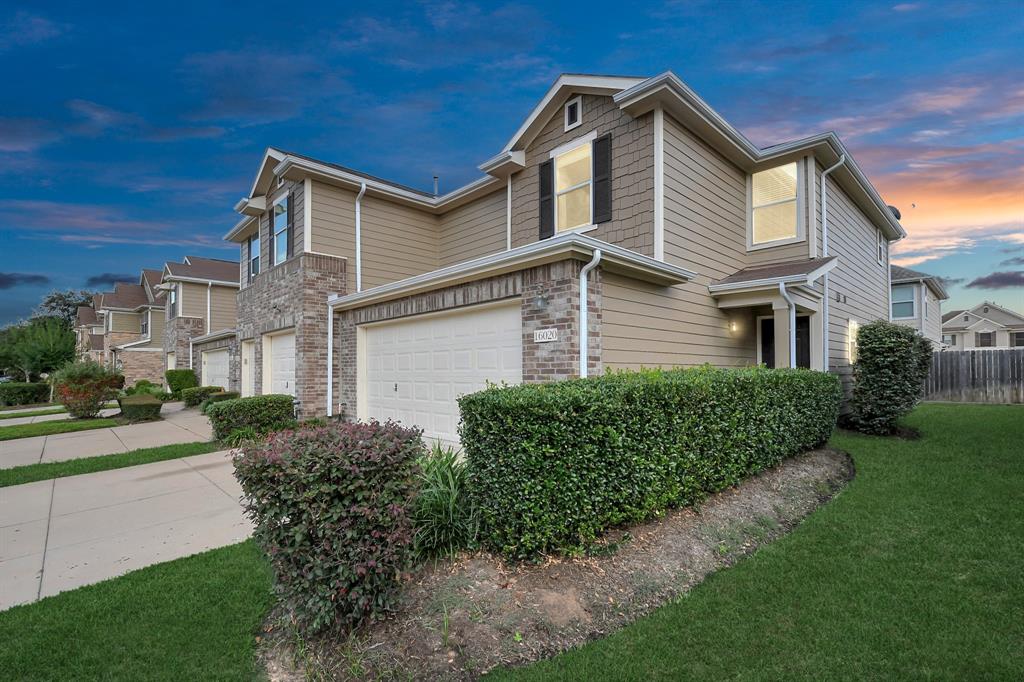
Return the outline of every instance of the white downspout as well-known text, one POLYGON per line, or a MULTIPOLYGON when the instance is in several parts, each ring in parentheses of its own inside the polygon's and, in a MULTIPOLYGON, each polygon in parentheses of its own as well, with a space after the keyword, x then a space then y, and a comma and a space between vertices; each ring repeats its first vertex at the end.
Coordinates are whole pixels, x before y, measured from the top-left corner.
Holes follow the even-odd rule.
POLYGON ((779 290, 780 294, 787 304, 789 316, 789 327, 788 331, 789 345, 789 368, 796 368, 796 360, 795 356, 796 346, 796 333, 795 328, 796 312, 796 308, 795 304, 788 293, 784 282, 779 282, 779 290))
POLYGON ((511 250, 512 246, 512 209, 511 205, 512 197, 512 175, 510 174, 507 179, 506 217, 506 250, 511 250))
POLYGON ((326 413, 328 417, 333 416, 333 328, 333 307, 329 302, 327 305, 328 322, 327 331, 327 362, 326 413))
MULTIPOLYGON (((828 245, 827 192, 827 177, 836 169, 845 164, 846 157, 843 153, 835 164, 822 172, 821 179, 820 195, 822 218, 822 257, 827 258, 829 254, 828 245)), ((822 313, 823 319, 822 350, 823 371, 829 371, 829 351, 830 317, 829 311, 830 297, 830 283, 829 274, 825 273, 823 280, 823 296, 822 313)))
POLYGON ((362 288, 361 248, 361 201, 366 191, 367 187, 365 183, 361 183, 360 189, 355 201, 355 252, 356 284, 356 292, 360 292, 362 288))
POLYGON ((206 299, 206 326, 205 333, 208 334, 212 332, 211 321, 211 304, 212 282, 208 282, 208 287, 206 299))
POLYGON ((588 323, 588 306, 589 302, 588 291, 588 275, 600 262, 602 254, 600 249, 595 249, 591 260, 580 270, 580 296, 579 333, 580 337, 579 346, 579 376, 585 379, 588 375, 588 344, 589 340, 588 323))
POLYGON ((194 370, 193 355, 193 339, 189 338, 189 369, 194 370))

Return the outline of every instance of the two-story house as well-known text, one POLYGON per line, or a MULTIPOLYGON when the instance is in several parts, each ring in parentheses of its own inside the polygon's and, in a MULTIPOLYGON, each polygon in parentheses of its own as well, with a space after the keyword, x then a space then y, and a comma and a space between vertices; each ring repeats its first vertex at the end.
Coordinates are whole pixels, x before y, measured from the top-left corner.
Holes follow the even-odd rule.
POLYGON ((239 285, 239 265, 237 261, 188 256, 181 262, 166 262, 161 275, 160 289, 166 293, 166 330, 164 335, 162 365, 164 369, 189 368, 195 370, 202 385, 213 385, 237 391, 239 373, 238 366, 239 356, 235 333, 237 317, 236 304, 239 285))
POLYGON ((925 273, 898 266, 892 264, 890 268, 891 296, 891 320, 898 324, 911 327, 933 342, 937 350, 942 342, 942 301, 948 300, 949 296, 939 278, 925 273))
POLYGON ((88 359, 100 363, 105 363, 104 350, 104 335, 105 323, 103 313, 96 310, 99 306, 100 294, 94 294, 90 305, 82 305, 77 308, 74 329, 76 336, 76 359, 88 359))
POLYGON ((440 197, 312 157, 268 148, 248 194, 235 206, 243 217, 225 237, 242 248, 239 311, 243 392, 296 394, 303 414, 338 414, 353 418, 394 418, 423 428, 428 437, 456 440, 459 395, 493 382, 538 382, 623 368, 767 364, 838 372, 848 384, 858 325, 889 316, 889 243, 904 236, 896 211, 885 204, 836 135, 827 133, 763 149, 756 147, 671 72, 648 78, 562 75, 502 149, 479 167, 484 176, 440 197))
POLYGON ((116 283, 113 291, 100 294, 97 311, 103 318, 103 354, 106 363, 122 372, 128 386, 143 378, 159 385, 163 379, 162 347, 163 343, 165 293, 159 289, 160 270, 144 269, 137 283, 116 283))
POLYGON ((1024 348, 1024 315, 989 301, 985 301, 969 309, 951 311, 942 316, 942 344, 948 350, 992 349, 1024 348))

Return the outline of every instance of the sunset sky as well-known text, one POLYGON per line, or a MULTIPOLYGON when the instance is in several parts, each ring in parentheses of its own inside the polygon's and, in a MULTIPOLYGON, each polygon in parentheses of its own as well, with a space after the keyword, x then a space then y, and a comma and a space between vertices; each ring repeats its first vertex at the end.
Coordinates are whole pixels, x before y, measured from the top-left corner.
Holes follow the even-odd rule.
POLYGON ((247 191, 264 148, 273 144, 428 190, 436 173, 445 192, 479 176, 475 166, 497 152, 561 71, 648 76, 671 69, 757 144, 768 145, 827 130, 837 131, 887 202, 901 208, 908 238, 894 246, 895 262, 947 278, 952 297, 944 311, 987 299, 1024 312, 1024 4, 1015 2, 747 2, 585 3, 584 8, 566 3, 363 3, 349 10, 336 3, 266 4, 177 3, 162 14, 118 7, 111 3, 5 3, 0 10, 0 67, 5 85, 0 96, 0 324, 22 318, 50 288, 95 288, 190 254, 237 258, 221 237, 237 221, 231 205, 247 191))

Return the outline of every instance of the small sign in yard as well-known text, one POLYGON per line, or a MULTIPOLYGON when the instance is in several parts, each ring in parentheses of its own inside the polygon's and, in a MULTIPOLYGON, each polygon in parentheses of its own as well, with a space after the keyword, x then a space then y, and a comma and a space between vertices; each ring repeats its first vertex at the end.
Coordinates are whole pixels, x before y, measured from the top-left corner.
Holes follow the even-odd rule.
POLYGON ((548 328, 546 329, 534 330, 534 342, 537 343, 553 342, 558 340, 558 328, 548 328))

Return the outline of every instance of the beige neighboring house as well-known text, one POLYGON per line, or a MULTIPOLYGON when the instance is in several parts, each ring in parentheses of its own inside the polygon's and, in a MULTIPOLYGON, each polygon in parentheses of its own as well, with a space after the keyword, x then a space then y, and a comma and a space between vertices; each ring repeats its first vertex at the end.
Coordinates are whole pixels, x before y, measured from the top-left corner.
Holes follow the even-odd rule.
POLYGON ((193 256, 186 256, 182 262, 167 262, 161 275, 160 288, 167 293, 166 320, 166 331, 163 342, 162 369, 193 369, 202 385, 220 386, 227 390, 238 390, 239 362, 238 344, 235 337, 237 296, 239 285, 239 262, 193 256))
POLYGON ((103 314, 97 312, 94 306, 98 306, 99 294, 93 296, 92 304, 79 306, 77 310, 74 329, 76 336, 76 358, 81 359, 89 359, 100 363, 104 363, 104 323, 103 314))
POLYGON ((943 318, 941 308, 943 301, 949 297, 940 279, 931 275, 892 264, 891 269, 891 319, 895 323, 911 327, 933 342, 937 350, 942 342, 942 328, 943 318))
POLYGON ((950 311, 943 316, 942 331, 942 343, 947 350, 995 349, 1019 348, 1024 346, 1024 315, 991 302, 986 301, 969 309, 950 311))
POLYGON ((837 136, 826 133, 765 148, 757 148, 670 71, 651 78, 562 75, 502 148, 480 165, 481 177, 438 196, 326 161, 276 148, 267 149, 246 196, 235 205, 242 218, 225 238, 240 245, 242 267, 238 309, 243 394, 288 393, 298 397, 301 413, 398 420, 421 427, 428 438, 457 440, 458 396, 482 388, 488 382, 542 382, 624 368, 775 365, 835 372, 849 385, 858 325, 889 316, 889 243, 905 236, 894 209, 886 205, 837 136))
POLYGON ((142 379, 158 384, 162 383, 162 354, 164 327, 165 293, 159 289, 160 270, 144 269, 137 283, 116 283, 113 291, 100 294, 97 312, 104 318, 103 343, 104 362, 124 374, 126 387, 142 379))

